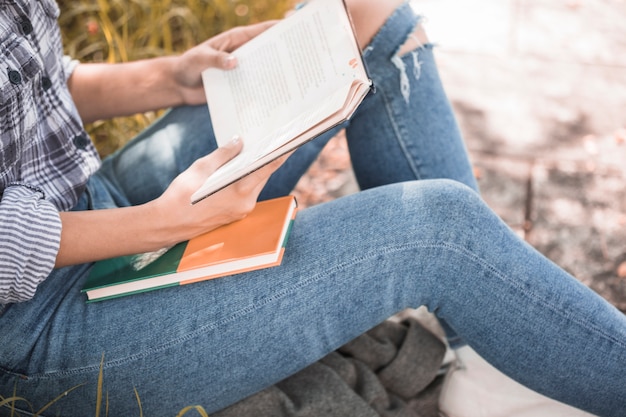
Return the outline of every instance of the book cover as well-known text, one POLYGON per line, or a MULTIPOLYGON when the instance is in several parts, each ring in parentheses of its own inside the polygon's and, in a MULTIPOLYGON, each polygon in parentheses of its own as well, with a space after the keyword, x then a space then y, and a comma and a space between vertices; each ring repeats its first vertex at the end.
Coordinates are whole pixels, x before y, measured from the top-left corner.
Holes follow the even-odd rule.
POLYGON ((88 301, 96 301, 166 287, 182 285, 258 269, 281 265, 285 246, 297 209, 296 197, 288 196, 280 198, 259 202, 251 213, 243 219, 221 227, 169 248, 154 252, 104 260, 95 263, 82 290, 87 295, 88 301))

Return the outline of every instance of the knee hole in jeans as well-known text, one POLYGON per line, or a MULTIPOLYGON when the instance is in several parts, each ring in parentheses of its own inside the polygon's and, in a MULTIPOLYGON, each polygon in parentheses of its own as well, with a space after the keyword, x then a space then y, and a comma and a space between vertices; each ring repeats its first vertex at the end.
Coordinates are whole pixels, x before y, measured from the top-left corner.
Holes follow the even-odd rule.
POLYGON ((413 51, 421 48, 428 44, 429 42, 428 38, 422 25, 418 24, 415 28, 414 31, 409 34, 406 41, 400 48, 398 52, 398 56, 403 56, 413 51))

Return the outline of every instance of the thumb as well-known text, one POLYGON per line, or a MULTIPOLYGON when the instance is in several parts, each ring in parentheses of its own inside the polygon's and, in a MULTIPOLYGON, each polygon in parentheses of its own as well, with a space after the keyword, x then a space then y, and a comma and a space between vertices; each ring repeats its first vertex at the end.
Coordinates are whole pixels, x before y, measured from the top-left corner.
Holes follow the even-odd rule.
POLYGON ((241 150, 243 146, 243 141, 242 141, 240 136, 238 135, 234 135, 228 143, 221 148, 225 150, 230 154, 231 152, 234 156, 238 154, 241 150))
POLYGON ((207 176, 211 174, 223 165, 238 155, 243 147, 243 142, 240 137, 236 135, 226 144, 216 149, 216 150, 205 156, 196 160, 192 165, 195 169, 194 171, 201 175, 207 176))
POLYGON ((234 69, 237 65, 237 60, 235 56, 229 53, 222 51, 217 52, 216 62, 218 67, 224 70, 234 69))
POLYGON ((216 161, 220 166, 232 159, 240 153, 243 147, 243 142, 239 135, 234 135, 230 141, 226 144, 218 148, 214 153, 216 157, 216 161))

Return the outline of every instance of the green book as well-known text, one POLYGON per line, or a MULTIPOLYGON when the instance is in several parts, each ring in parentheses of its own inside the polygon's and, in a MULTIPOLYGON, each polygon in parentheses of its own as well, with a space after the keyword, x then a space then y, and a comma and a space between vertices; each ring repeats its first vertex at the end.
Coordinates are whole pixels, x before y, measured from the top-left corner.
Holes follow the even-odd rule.
POLYGON ((89 302, 108 299, 167 287, 190 284, 196 282, 279 265, 281 264, 286 244, 297 210, 297 204, 293 195, 257 203, 256 208, 243 219, 221 227, 169 248, 154 252, 103 260, 95 263, 82 290, 86 295, 89 302))

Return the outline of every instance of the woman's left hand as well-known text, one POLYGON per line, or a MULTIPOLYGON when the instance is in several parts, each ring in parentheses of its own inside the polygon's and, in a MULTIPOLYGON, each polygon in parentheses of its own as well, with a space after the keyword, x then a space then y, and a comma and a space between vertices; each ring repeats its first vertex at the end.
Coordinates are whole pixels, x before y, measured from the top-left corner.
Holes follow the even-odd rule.
POLYGON ((277 21, 267 21, 261 23, 234 28, 217 35, 190 49, 178 57, 174 67, 174 80, 179 87, 184 104, 193 105, 204 103, 206 99, 201 78, 201 72, 210 67, 227 70, 236 67, 237 63, 236 58, 229 53, 275 24, 277 21))

